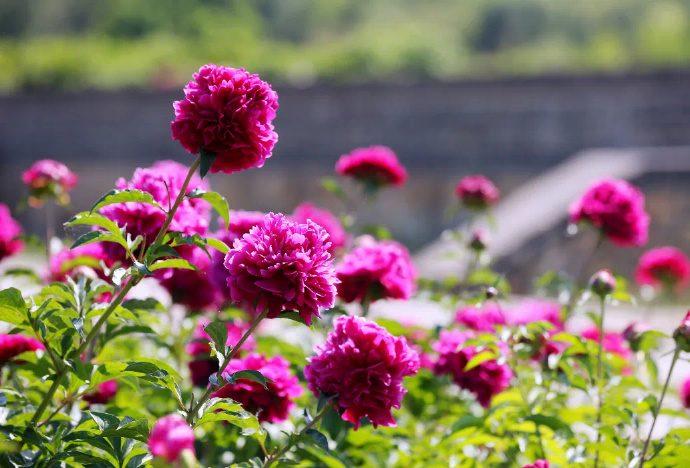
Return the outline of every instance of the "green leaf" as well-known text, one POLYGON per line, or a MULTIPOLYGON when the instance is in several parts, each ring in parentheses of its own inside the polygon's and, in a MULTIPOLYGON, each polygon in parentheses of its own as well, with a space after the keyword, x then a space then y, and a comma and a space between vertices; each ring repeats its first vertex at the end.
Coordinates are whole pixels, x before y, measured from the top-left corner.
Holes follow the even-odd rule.
POLYGON ((227 325, 219 321, 213 321, 205 326, 204 329, 211 338, 213 342, 216 352, 224 357, 227 352, 228 329, 227 325))
POLYGON ((524 420, 533 422, 537 425, 547 427, 557 433, 564 433, 568 437, 574 437, 573 431, 568 424, 561 419, 555 417, 539 414, 534 414, 524 418, 524 420))
POLYGON ((497 358, 496 353, 492 350, 484 350, 472 357, 469 362, 465 365, 464 371, 468 371, 487 361, 492 360, 497 358))
POLYGON ((210 169, 218 154, 207 150, 200 148, 199 153, 201 159, 199 169, 200 176, 202 179, 206 176, 210 169))
POLYGON ((165 211, 155 200, 151 194, 142 190, 131 189, 119 190, 115 189, 107 193, 98 200, 93 206, 90 211, 90 214, 101 208, 112 204, 130 202, 146 203, 155 207, 163 211, 165 211))
POLYGON ((317 412, 320 412, 323 407, 331 400, 337 397, 338 395, 337 393, 330 395, 328 395, 321 391, 319 394, 317 405, 317 412))
POLYGON ((472 415, 463 415, 451 428, 451 434, 468 428, 474 427, 479 428, 483 426, 486 419, 483 417, 479 417, 472 415))
POLYGON ((107 231, 95 230, 97 231, 89 231, 78 238, 71 247, 71 250, 79 246, 99 242, 112 242, 117 243, 122 246, 129 252, 129 247, 125 239, 121 235, 117 235, 107 231))
POLYGON ((322 449, 327 453, 329 453, 328 441, 325 435, 317 430, 312 428, 305 431, 306 434, 311 436, 322 449))
POLYGON ((0 291, 0 321, 6 322, 14 325, 18 325, 28 319, 28 309, 20 291, 15 288, 10 288, 0 291))
POLYGON ((149 270, 152 272, 164 268, 176 268, 192 270, 199 272, 201 271, 198 268, 188 261, 180 258, 172 259, 162 260, 158 261, 149 267, 149 270))
POLYGON ((277 317, 279 318, 291 320, 300 323, 304 325, 307 325, 305 320, 304 319, 298 312, 294 311, 284 311, 277 317))
POLYGON ((102 431, 111 426, 115 425, 119 425, 120 421, 117 417, 108 413, 97 412, 93 411, 89 411, 88 413, 91 417, 96 423, 101 431, 102 431))
POLYGON ((229 226, 229 206, 227 200, 221 195, 215 192, 207 192, 198 187, 185 196, 188 199, 201 199, 209 203, 221 216, 225 223, 225 229, 227 230, 229 226))
POLYGON ((134 439, 147 444, 149 433, 148 421, 144 419, 137 420, 125 423, 125 420, 115 428, 113 424, 101 432, 103 437, 117 437, 134 439))
POLYGON ((262 375, 259 371, 253 370, 243 370, 225 376, 226 381, 230 384, 235 384, 237 379, 246 379, 254 381, 262 385, 267 390, 267 382, 272 382, 272 380, 268 379, 262 375))
POLYGON ((120 229, 115 222, 104 216, 98 213, 88 212, 81 212, 74 216, 63 225, 66 227, 72 227, 78 225, 84 225, 99 226, 116 235, 122 235, 120 229))

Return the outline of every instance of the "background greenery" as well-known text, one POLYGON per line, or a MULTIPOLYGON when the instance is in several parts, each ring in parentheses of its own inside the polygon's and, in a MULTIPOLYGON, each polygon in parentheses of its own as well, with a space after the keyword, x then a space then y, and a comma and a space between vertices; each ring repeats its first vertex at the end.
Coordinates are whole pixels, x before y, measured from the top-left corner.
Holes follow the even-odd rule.
POLYGON ((305 86, 314 82, 406 81, 429 78, 441 79, 550 73, 617 72, 627 70, 652 70, 683 67, 690 62, 690 0, 587 0, 576 2, 561 0, 176 0, 3 0, 0 4, 0 91, 9 92, 20 89, 147 88, 179 87, 201 63, 212 61, 234 66, 243 66, 273 81, 305 86))

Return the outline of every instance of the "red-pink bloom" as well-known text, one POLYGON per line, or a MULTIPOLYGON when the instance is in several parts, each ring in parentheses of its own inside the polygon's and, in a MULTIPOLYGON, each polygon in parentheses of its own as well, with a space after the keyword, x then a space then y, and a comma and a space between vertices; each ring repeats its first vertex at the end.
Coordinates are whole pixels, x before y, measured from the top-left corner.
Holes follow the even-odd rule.
MULTIPOLYGON (((513 376, 512 370, 506 364, 501 364, 495 359, 487 360, 468 370, 464 369, 472 358, 483 350, 473 346, 463 346, 467 340, 474 337, 473 332, 463 332, 456 330, 441 330, 438 342, 433 344, 433 349, 440 355, 433 371, 438 375, 450 374, 457 385, 461 388, 469 391, 475 395, 478 401, 483 407, 488 408, 493 397, 502 392, 508 387, 513 376)), ((508 352, 504 348, 502 352, 508 352)))
POLYGON ((117 380, 108 380, 98 385, 96 390, 88 394, 83 397, 84 401, 85 401, 91 404, 104 404, 108 402, 114 398, 118 390, 118 385, 117 380))
POLYGON ((275 318, 283 311, 297 311, 307 324, 311 324, 313 315, 320 318, 320 309, 333 307, 337 281, 329 250, 328 234, 323 228, 312 222, 303 224, 292 222, 282 215, 270 213, 264 217, 262 223, 254 227, 240 239, 236 240, 224 260, 228 272, 227 284, 230 290, 231 299, 260 313, 267 309, 267 318, 275 318))
POLYGON ((455 190, 455 194, 466 207, 474 209, 484 209, 498 201, 500 197, 500 193, 492 181, 482 175, 470 175, 461 179, 457 185, 455 190))
POLYGON ((180 304, 197 311, 214 309, 222 303, 222 297, 220 291, 208 273, 212 264, 211 259, 201 248, 194 246, 180 246, 177 250, 182 259, 186 260, 199 269, 199 271, 179 268, 168 268, 156 270, 155 276, 163 287, 169 292, 174 303, 180 304))
MULTIPOLYGON (((209 319, 202 317, 198 321, 192 336, 192 341, 186 346, 185 351, 193 358, 189 363, 189 367, 193 384, 196 386, 206 387, 210 376, 219 370, 218 358, 210 357, 211 348, 209 344, 211 337, 203 328, 210 323, 209 319)), ((228 338, 226 344, 234 348, 248 329, 248 325, 239 320, 224 322, 228 330, 228 338)), ((241 353, 248 352, 254 349, 255 345, 255 339, 254 335, 250 335, 241 346, 236 355, 241 357, 241 353)))
POLYGON ((0 260, 22 251, 25 243, 17 237, 24 233, 23 232, 23 228, 11 215, 10 208, 6 205, 0 202, 0 260))
POLYGON ((29 187, 30 191, 29 204, 35 207, 41 206, 43 199, 47 197, 55 197, 59 203, 64 204, 70 203, 68 193, 77 185, 79 178, 73 173, 63 164, 54 160, 38 160, 26 171, 22 174, 22 181, 29 187))
POLYGON ((685 379, 681 386, 680 390, 680 394, 682 403, 685 408, 690 409, 690 377, 685 379))
POLYGON ((148 443, 149 449, 154 458, 160 457, 171 463, 176 462, 180 455, 185 450, 190 450, 194 453, 194 443, 195 437, 192 429, 182 416, 176 414, 172 414, 159 419, 153 427, 149 436, 148 443))
POLYGON ((362 301, 368 296, 371 301, 382 299, 408 299, 415 293, 417 273, 408 250, 398 242, 392 241, 377 241, 369 236, 361 236, 357 242, 358 246, 349 253, 345 255, 341 263, 336 267, 337 276, 341 283, 337 286, 339 298, 345 302, 362 301))
POLYGON ((635 274, 635 279, 639 285, 650 285, 656 287, 663 285, 674 288, 679 292, 686 288, 690 279, 690 259, 679 249, 674 247, 666 246, 649 250, 642 255, 639 261, 635 274))
POLYGON ((540 299, 534 299, 532 300, 524 300, 516 307, 509 311, 507 320, 510 325, 526 325, 536 322, 551 322, 557 331, 563 331, 563 324, 561 306, 557 303, 540 299))
POLYGON ((12 335, 8 334, 0 334, 0 367, 4 364, 19 355, 25 352, 41 350, 45 349, 44 345, 36 339, 28 337, 23 335, 17 334, 12 335))
POLYGON ((356 430, 360 426, 362 418, 367 417, 375 427, 382 426, 397 426, 391 412, 393 407, 399 410, 403 396, 406 392, 402 385, 404 377, 416 374, 420 366, 419 356, 408 344, 404 337, 395 337, 382 327, 361 317, 349 316, 339 316, 334 321, 334 330, 330 332, 324 345, 315 347, 316 356, 310 357, 310 362, 303 371, 310 390, 317 396, 321 394, 330 395, 337 394, 337 407, 343 411, 342 418, 354 424, 356 430))
POLYGON ((91 278, 95 278, 106 279, 102 263, 109 267, 113 263, 104 252, 102 243, 85 244, 72 249, 66 247, 50 258, 48 280, 50 282, 64 282, 68 276, 73 277, 78 275, 82 275, 91 278))
POLYGON ((272 123, 278 108, 278 96, 268 83, 261 80, 258 75, 249 73, 243 69, 236 69, 209 64, 201 67, 184 89, 185 98, 174 103, 175 119, 171 124, 172 136, 174 140, 179 140, 181 144, 189 153, 196 154, 201 150, 217 154, 210 169, 210 173, 223 172, 229 174, 245 169, 263 166, 266 159, 270 157, 273 148, 278 139, 272 123))
POLYGON ((347 241, 347 233, 338 219, 330 211, 319 208, 308 202, 304 202, 295 209, 292 215, 292 219, 297 222, 303 223, 310 220, 324 228, 329 235, 329 240, 331 244, 330 250, 332 254, 344 247, 347 241))
POLYGON ((491 332, 495 331, 495 325, 504 325, 506 322, 505 316, 499 304, 493 301, 486 301, 480 308, 475 305, 469 304, 458 309, 455 316, 455 322, 463 325, 468 328, 482 332, 491 332))
POLYGON ((335 169, 339 174, 352 177, 371 185, 372 188, 376 188, 389 185, 397 187, 403 186, 407 180, 407 172, 404 167, 400 163, 396 155, 390 148, 383 146, 373 146, 369 147, 356 149, 348 154, 342 155, 336 164, 335 169))
POLYGON ((546 460, 537 460, 534 464, 528 465, 526 465, 522 468, 549 468, 550 466, 548 461, 546 460))
POLYGON ((645 210, 645 201, 644 196, 640 190, 626 181, 612 178, 607 178, 592 184, 581 197, 570 206, 569 213, 570 223, 588 222, 603 232, 613 244, 624 247, 641 246, 647 244, 650 219, 645 210))
MULTIPOLYGON (((603 349, 607 352, 617 355, 626 360, 632 356, 632 351, 627 345, 625 338, 621 333, 613 332, 605 332, 603 340, 603 349)), ((591 327, 581 332, 581 336, 586 339, 594 341, 598 343, 600 338, 600 334, 597 327, 591 327)))
POLYGON ((233 373, 245 370, 252 370, 259 371, 263 376, 272 381, 267 383, 267 389, 257 382, 247 379, 238 379, 236 384, 228 384, 212 394, 212 397, 229 398, 241 403, 244 409, 254 414, 258 414, 259 422, 281 422, 287 419, 291 410, 295 407, 294 398, 299 397, 304 393, 297 377, 291 374, 289 364, 283 357, 277 356, 267 359, 264 355, 256 354, 250 354, 241 358, 232 360, 222 375, 227 376, 233 373))

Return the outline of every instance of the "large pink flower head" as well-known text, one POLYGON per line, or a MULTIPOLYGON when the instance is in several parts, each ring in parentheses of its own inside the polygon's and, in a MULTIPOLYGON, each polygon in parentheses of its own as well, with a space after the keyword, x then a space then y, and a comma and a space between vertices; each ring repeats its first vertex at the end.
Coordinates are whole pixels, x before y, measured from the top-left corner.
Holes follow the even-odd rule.
POLYGON ((459 200, 467 207, 473 209, 482 210, 498 201, 500 197, 500 193, 492 181, 482 175, 470 175, 461 179, 455 189, 455 193, 459 200))
POLYGON ((23 228, 11 215, 10 208, 6 205, 0 202, 0 260, 22 251, 25 243, 17 237, 24 233, 23 232, 23 228))
POLYGON ((348 237, 347 233, 338 219, 330 211, 319 208, 308 202, 304 202, 295 208, 291 218, 297 222, 303 223, 310 220, 324 228, 329 235, 329 240, 331 244, 330 250, 332 254, 345 246, 348 237))
MULTIPOLYGON (((612 332, 605 332, 603 340, 603 349, 607 352, 617 355, 624 359, 629 359, 632 355, 632 351, 627 345, 627 341, 622 333, 612 332)), ((600 338, 600 333, 598 327, 591 327, 581 331, 581 336, 586 339, 598 342, 600 338)))
POLYGON ((400 243, 393 241, 377 241, 369 236, 362 236, 357 241, 358 246, 345 256, 336 268, 337 276, 340 281, 338 288, 338 296, 345 302, 362 301, 367 297, 372 301, 380 299, 409 299, 416 290, 417 271, 410 257, 409 251, 400 243))
POLYGON ((155 276, 161 284, 170 294, 174 303, 183 305, 192 310, 199 311, 214 309, 221 304, 222 300, 221 292, 208 273, 212 264, 211 258, 201 248, 194 246, 181 246, 176 249, 181 257, 197 267, 200 271, 178 268, 168 268, 157 270, 155 276))
POLYGON ((68 276, 84 275, 90 278, 96 278, 107 279, 103 269, 103 264, 109 267, 113 263, 108 257, 104 251, 102 243, 85 244, 72 249, 67 247, 51 257, 49 263, 49 268, 48 281, 55 282, 64 282, 68 276))
POLYGON ((98 385, 95 391, 85 395, 83 398, 87 403, 94 404, 105 404, 114 398, 117 393, 119 387, 117 381, 118 380, 108 380, 98 385))
POLYGON ((683 405, 686 409, 690 409, 690 376, 683 381, 680 389, 680 393, 681 401, 683 405))
POLYGON ((571 205, 569 211, 569 219, 570 223, 588 222, 598 229, 614 244, 623 247, 642 246, 647 244, 650 219, 645 210, 645 201, 644 196, 640 190, 626 181, 612 178, 608 178, 594 183, 586 190, 584 194, 571 205))
POLYGON ((369 147, 356 149, 351 152, 340 157, 336 164, 335 169, 339 174, 352 177, 365 183, 369 188, 374 189, 390 185, 396 187, 401 187, 407 182, 407 172, 398 159, 395 153, 389 148, 385 146, 373 146, 369 147))
POLYGON ((337 281, 329 250, 328 234, 323 228, 310 221, 304 224, 292 222, 281 214, 268 213, 263 220, 240 239, 235 240, 233 247, 226 256, 225 265, 228 271, 227 283, 232 300, 260 313, 267 309, 267 318, 276 318, 284 311, 297 311, 307 324, 311 324, 313 315, 320 318, 320 309, 333 307, 337 281))
MULTIPOLYGON (((483 350, 473 346, 463 346, 467 340, 474 337, 473 332, 463 332, 456 330, 441 330, 438 342, 433 344, 433 349, 439 354, 439 358, 434 368, 434 372, 439 375, 450 374, 455 382, 459 387, 472 392, 483 407, 488 408, 493 397, 502 392, 508 387, 513 376, 513 372, 507 365, 501 364, 495 359, 487 360, 468 370, 464 370, 472 358, 483 350)), ((503 353, 508 350, 502 347, 503 353)))
POLYGON ((55 197, 59 203, 63 205, 69 203, 69 197, 68 193, 77 185, 79 179, 77 175, 73 173, 63 164, 54 160, 38 160, 30 168, 22 174, 22 181, 29 187, 30 191, 29 204, 35 207, 41 206, 44 199, 48 197, 55 197))
POLYGON ((674 247, 666 246, 649 250, 642 255, 639 261, 635 274, 635 279, 639 285, 650 285, 656 287, 663 285, 676 290, 681 291, 686 288, 690 279, 690 259, 679 249, 674 247))
POLYGON ((482 332, 491 332, 495 331, 495 325, 504 325, 506 322, 505 316, 499 304, 493 301, 486 301, 481 308, 471 304, 463 306, 457 310, 455 317, 455 322, 461 324, 470 329, 482 332))
POLYGON ((517 307, 510 310, 508 314, 508 323, 511 325, 526 325, 536 322, 549 322, 554 325, 556 331, 563 331, 563 323, 561 306, 558 303, 541 299, 523 300, 517 307))
POLYGON ((550 466, 548 461, 543 459, 541 460, 536 460, 534 464, 526 465, 522 468, 549 468, 550 466))
POLYGON ((9 334, 0 334, 0 366, 17 356, 25 352, 31 351, 44 350, 45 348, 41 342, 33 338, 18 334, 11 335, 9 334))
POLYGON ((174 140, 178 140, 187 151, 194 154, 204 151, 213 153, 217 155, 210 169, 211 173, 223 172, 228 174, 255 167, 262 167, 266 159, 270 157, 273 148, 278 139, 272 123, 278 108, 278 96, 268 83, 261 80, 258 75, 249 73, 242 69, 236 69, 209 64, 201 67, 184 89, 185 98, 174 103, 175 119, 171 124, 172 136, 174 140))
POLYGON ((154 458, 160 457, 171 463, 176 462, 183 451, 186 450, 194 451, 194 444, 195 438, 193 430, 181 415, 176 414, 172 414, 159 419, 153 427, 149 436, 148 443, 149 449, 154 458))
POLYGON ((272 382, 267 382, 267 388, 254 381, 246 379, 238 379, 236 383, 226 385, 214 393, 211 397, 230 398, 241 403, 245 410, 257 415, 260 422, 281 422, 287 419, 291 410, 295 407, 294 398, 300 397, 303 393, 303 389, 300 385, 298 378, 291 374, 289 364, 283 357, 277 356, 267 359, 264 355, 256 354, 249 354, 242 358, 232 360, 224 371, 224 375, 245 370, 253 370, 258 371, 272 382))
POLYGON ((404 377, 416 374, 420 366, 419 356, 408 344, 404 337, 395 337, 382 327, 361 317, 349 316, 339 316, 334 321, 334 330, 329 333, 325 345, 315 347, 316 356, 310 357, 310 362, 303 371, 310 390, 317 396, 322 392, 326 395, 338 394, 336 403, 338 408, 344 410, 341 417, 355 425, 355 430, 359 427, 362 418, 367 417, 375 427, 396 425, 391 412, 393 408, 399 409, 403 397, 406 392, 402 385, 404 377))
MULTIPOLYGON (((136 189, 150 193, 158 204, 166 210, 172 206, 180 191, 188 172, 188 168, 174 161, 159 161, 149 168, 140 168, 136 169, 130 182, 121 177, 115 185, 119 190, 130 189, 136 189)), ((103 215, 116 222, 120 226, 127 225, 127 231, 133 238, 139 235, 145 236, 147 246, 151 244, 162 227, 166 217, 166 213, 149 204, 133 202, 108 205, 100 210, 103 215)), ((192 199, 183 201, 177 210, 169 227, 169 231, 181 232, 187 235, 197 234, 204 235, 208 231, 210 216, 210 207, 207 202, 199 199, 192 199)), ((197 188, 208 190, 208 184, 200 179, 198 175, 194 175, 187 188, 187 193, 197 188)), ((108 252, 122 256, 124 249, 119 248, 116 252, 110 252, 112 243, 107 243, 108 252)))

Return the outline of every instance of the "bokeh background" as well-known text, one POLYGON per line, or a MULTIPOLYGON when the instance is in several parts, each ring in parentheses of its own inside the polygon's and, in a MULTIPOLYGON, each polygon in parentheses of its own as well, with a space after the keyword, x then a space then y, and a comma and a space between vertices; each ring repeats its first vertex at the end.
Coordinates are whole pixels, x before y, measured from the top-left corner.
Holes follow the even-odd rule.
MULTIPOLYGON (((304 199, 339 212, 343 209, 338 200, 320 187, 319 178, 334 175, 333 166, 340 155, 358 146, 384 143, 395 150, 411 175, 407 187, 382 193, 375 204, 364 206, 359 223, 380 222, 418 254, 421 270, 440 274, 435 258, 441 231, 462 225, 463 215, 451 216, 454 184, 464 175, 482 172, 496 181, 505 200, 497 209, 493 248, 500 270, 505 271, 517 291, 529 290, 529 278, 554 267, 576 272, 605 265, 630 275, 642 249, 609 249, 586 261, 596 237, 592 233, 566 238, 566 206, 592 179, 608 175, 629 178, 645 191, 653 223, 649 247, 666 244, 690 249, 690 136, 690 1, 686 0, 520 0, 150 0, 1 0, 0 15, 0 200, 15 207, 25 194, 19 176, 37 158, 61 159, 82 177, 74 196, 74 210, 82 210, 114 185, 116 179, 162 158, 191 163, 193 158, 170 139, 169 123, 173 116, 172 102, 183 97, 182 88, 199 66, 208 62, 246 68, 272 83, 281 97, 276 127, 281 139, 263 169, 210 178, 213 188, 225 195, 233 208, 289 212, 304 199)), ((30 232, 43 233, 43 217, 33 210, 17 214, 30 232)), ((440 270, 454 268, 450 260, 440 270)))

